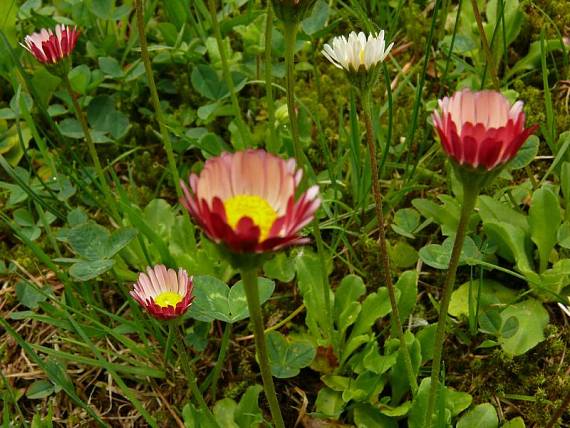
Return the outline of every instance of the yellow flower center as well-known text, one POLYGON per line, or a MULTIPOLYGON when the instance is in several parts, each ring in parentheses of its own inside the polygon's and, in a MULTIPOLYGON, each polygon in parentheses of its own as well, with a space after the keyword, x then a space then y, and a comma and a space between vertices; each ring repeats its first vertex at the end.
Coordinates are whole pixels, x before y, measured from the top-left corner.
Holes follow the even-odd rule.
POLYGON ((266 239, 274 222, 278 217, 276 212, 266 200, 256 195, 236 195, 224 201, 224 205, 228 224, 235 230, 239 221, 244 217, 248 217, 252 219, 253 223, 259 227, 260 231, 260 236, 259 240, 262 241, 266 239))
POLYGON ((182 301, 182 296, 176 292, 168 291, 164 291, 156 296, 153 301, 159 306, 163 308, 170 306, 175 307, 178 303, 182 301))
POLYGON ((365 57, 365 50, 363 47, 360 51, 359 57, 360 61, 360 65, 364 65, 365 57))

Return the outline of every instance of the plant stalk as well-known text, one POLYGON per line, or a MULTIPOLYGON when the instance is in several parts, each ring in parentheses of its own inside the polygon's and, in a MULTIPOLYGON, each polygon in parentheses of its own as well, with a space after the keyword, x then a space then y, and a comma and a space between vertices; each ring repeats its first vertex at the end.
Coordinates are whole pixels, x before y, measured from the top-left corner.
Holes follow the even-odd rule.
POLYGON ((222 65, 222 73, 228 89, 230 93, 230 97, 236 119, 236 123, 242 139, 242 146, 236 146, 236 149, 244 149, 250 144, 251 140, 249 131, 242 115, 234 83, 230 71, 220 27, 217 16, 216 5, 215 0, 208 0, 208 4, 212 22, 212 27, 217 44, 222 65))
POLYGON ((272 40, 273 18, 273 10, 270 0, 267 3, 267 13, 265 31, 265 62, 264 67, 266 90, 266 99, 268 115, 269 139, 268 147, 269 151, 277 151, 279 147, 278 146, 277 135, 275 127, 275 108, 273 95, 272 78, 272 40))
POLYGON ((232 323, 225 323, 224 329, 221 342, 217 361, 212 371, 212 375, 210 389, 210 393, 211 401, 215 402, 216 398, 218 381, 224 364, 229 346, 232 327, 232 323))
POLYGON ((254 335, 259 366, 263 382, 264 390, 276 428, 283 428, 285 427, 276 393, 269 362, 265 337, 263 321, 257 283, 257 278, 255 269, 242 269, 241 275, 246 295, 250 316, 254 330, 254 335))
POLYGON ((139 40, 141 51, 141 56, 144 65, 152 102, 158 123, 170 171, 178 197, 182 197, 180 185, 180 178, 177 167, 173 149, 170 137, 162 110, 154 78, 152 68, 145 32, 144 11, 143 9, 142 0, 135 0, 136 17, 139 36, 139 40))
POLYGON ((304 163, 303 151, 300 143, 297 112, 296 114, 294 99, 295 97, 295 90, 294 86, 295 82, 294 67, 294 57, 298 24, 296 23, 284 23, 284 30, 285 55, 286 71, 287 104, 293 145, 294 156, 299 163, 304 163))
POLYGON ((182 367, 186 376, 188 386, 195 400, 198 404, 200 409, 206 414, 208 418, 215 422, 214 418, 204 399, 202 394, 197 384, 196 378, 189 359, 187 350, 184 344, 182 325, 180 319, 175 319, 170 322, 170 329, 174 330, 172 334, 177 351, 182 363, 182 367))
MULTIPOLYGON (((295 106, 295 86, 294 57, 298 24, 296 23, 284 23, 285 60, 286 70, 287 105, 293 145, 294 156, 300 168, 305 171, 305 159, 299 136, 298 122, 298 118, 295 106)), ((313 234, 314 234, 322 272, 322 286, 323 300, 325 304, 325 313, 327 324, 326 339, 332 342, 333 336, 333 323, 330 298, 330 287, 326 270, 326 264, 324 254, 324 245, 317 218, 313 222, 313 234)))
POLYGON ((431 382, 425 421, 425 426, 429 428, 432 426, 432 416, 435 409, 435 404, 439 383, 443 346, 445 339, 447 315, 451 297, 454 287, 457 270, 459 263, 470 215, 474 209, 479 192, 478 186, 471 187, 464 184, 463 201, 461 213, 447 272, 444 282, 441 301, 439 311, 439 316, 435 338, 431 378, 431 382))
POLYGON ((480 34, 481 40, 490 71, 491 76, 496 90, 500 90, 500 83, 497 72, 498 73, 494 58, 487 39, 485 31, 483 26, 482 19, 477 3, 477 0, 471 0, 472 7, 477 24, 480 34))
POLYGON ((86 116, 77 99, 77 96, 73 90, 67 74, 63 73, 63 77, 64 85, 72 101, 72 104, 76 114, 76 116, 81 125, 88 148, 89 153, 93 163, 106 201, 112 214, 116 219, 120 218, 116 209, 116 205, 112 195, 111 190, 105 177, 104 172, 93 141, 91 135, 87 122, 86 116))
POLYGON ((379 179, 374 134, 372 122, 371 94, 369 89, 362 94, 362 103, 366 128, 367 142, 371 164, 372 176, 372 187, 375 203, 375 209, 379 230, 379 251, 385 283, 388 291, 392 312, 392 319, 398 335, 408 381, 413 395, 416 394, 418 387, 416 376, 415 376, 409 351, 406 343, 395 293, 395 288, 392 281, 391 273, 390 262, 387 250, 382 198, 379 185, 379 179))

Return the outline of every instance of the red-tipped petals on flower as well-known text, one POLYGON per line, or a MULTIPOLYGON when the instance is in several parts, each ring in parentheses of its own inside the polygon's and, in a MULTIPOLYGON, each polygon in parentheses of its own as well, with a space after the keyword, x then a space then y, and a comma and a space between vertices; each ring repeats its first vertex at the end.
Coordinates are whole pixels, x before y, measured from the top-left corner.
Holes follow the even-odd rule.
POLYGON ((518 101, 512 105, 501 93, 489 90, 476 92, 466 89, 439 100, 440 112, 433 112, 433 119, 436 130, 440 137, 442 146, 447 155, 460 165, 475 168, 490 170, 503 165, 512 159, 529 136, 537 129, 537 125, 525 129, 525 115, 523 111, 523 101, 518 101))
POLYGON ((174 269, 168 269, 163 265, 157 265, 152 268, 148 267, 146 273, 141 272, 137 281, 133 286, 133 290, 129 292, 133 298, 153 316, 158 319, 167 320, 175 318, 185 313, 190 306, 193 299, 192 292, 193 286, 192 279, 184 269, 179 269, 177 273, 174 269))
POLYGON ((189 178, 190 189, 181 181, 184 196, 181 202, 210 239, 226 246, 233 253, 260 253, 272 251, 291 245, 306 243, 307 240, 299 236, 298 232, 313 219, 314 215, 320 204, 318 186, 312 186, 296 201, 295 193, 302 176, 301 170, 297 170, 295 161, 291 159, 286 161, 262 150, 248 150, 232 154, 225 153, 218 157, 207 160, 200 176, 193 174, 189 178))
POLYGON ((39 32, 26 36, 23 43, 20 44, 33 55, 39 62, 47 64, 54 64, 66 57, 69 56, 75 47, 79 34, 78 28, 58 24, 53 31, 50 29, 43 29, 39 32))

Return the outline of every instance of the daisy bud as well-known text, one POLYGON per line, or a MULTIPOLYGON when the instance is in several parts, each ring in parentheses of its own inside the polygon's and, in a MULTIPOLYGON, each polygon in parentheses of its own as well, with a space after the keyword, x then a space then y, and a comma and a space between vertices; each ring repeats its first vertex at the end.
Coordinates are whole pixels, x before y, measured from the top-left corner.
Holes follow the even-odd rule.
POLYGON ((537 129, 538 124, 525 129, 525 115, 523 111, 523 101, 518 101, 512 105, 502 94, 496 91, 486 90, 476 92, 466 89, 455 93, 452 97, 445 97, 439 101, 441 112, 434 112, 432 117, 444 151, 452 161, 458 172, 469 172, 481 175, 495 176, 505 164, 514 158, 520 148, 529 136, 537 129))
POLYGON ((316 2, 316 0, 272 0, 273 8, 277 17, 283 22, 287 24, 295 24, 301 22, 306 17, 307 17, 310 11, 316 2))
POLYGON ((177 273, 174 269, 168 269, 163 265, 157 265, 153 268, 149 267, 146 273, 140 273, 137 283, 133 284, 133 289, 130 294, 146 311, 157 319, 168 320, 178 317, 185 313, 190 306, 193 300, 192 291, 193 287, 192 280, 184 269, 179 269, 177 273))
POLYGON ((58 24, 55 28, 55 32, 50 29, 43 29, 39 32, 26 36, 21 46, 27 50, 40 62, 46 64, 54 64, 69 56, 75 47, 80 32, 76 28, 72 28, 68 26, 58 24))
POLYGON ((378 75, 379 66, 385 59, 395 43, 386 46, 383 29, 378 35, 370 34, 367 36, 362 32, 359 33, 351 32, 348 37, 342 36, 335 37, 330 44, 325 44, 322 53, 330 62, 338 68, 343 69, 347 72, 349 78, 360 90, 369 88, 375 81, 378 75))

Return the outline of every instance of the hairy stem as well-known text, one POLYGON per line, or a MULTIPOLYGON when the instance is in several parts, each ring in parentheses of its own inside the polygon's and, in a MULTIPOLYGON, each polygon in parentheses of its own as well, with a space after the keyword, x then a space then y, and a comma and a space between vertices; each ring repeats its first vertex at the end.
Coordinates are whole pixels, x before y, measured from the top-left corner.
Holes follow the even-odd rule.
POLYGON ((221 342, 217 361, 212 371, 212 375, 210 389, 210 393, 211 401, 215 402, 216 398, 218 381, 224 364, 229 346, 232 327, 232 323, 226 323, 224 329, 221 342))
POLYGON ((256 348, 259 366, 263 382, 264 390, 270 409, 274 424, 278 428, 283 428, 285 427, 276 393, 269 362, 260 302, 255 269, 242 269, 241 275, 246 295, 251 320, 253 325, 256 348))
POLYGON ((182 197, 180 185, 180 178, 177 167, 169 132, 166 125, 159 98, 153 74, 151 62, 149 54, 145 32, 144 12, 142 2, 142 0, 135 0, 136 17, 141 51, 141 55, 144 65, 152 102, 153 106, 159 126, 163 144, 165 150, 170 171, 178 197, 182 197))
POLYGON ((470 215, 474 208, 480 189, 476 186, 472 187, 463 185, 464 193, 461 213, 447 272, 443 287, 439 310, 439 316, 434 345, 433 359, 431 375, 431 382, 425 421, 425 426, 429 428, 432 426, 432 416, 434 412, 437 393, 439 387, 439 383, 443 346, 445 339, 447 315, 451 297, 455 282, 456 274, 459 263, 470 215))
POLYGON ((395 288, 392 281, 390 263, 387 251, 386 237, 384 221, 382 198, 379 185, 378 165, 377 165, 375 141, 372 122, 371 95, 369 89, 362 94, 362 102, 366 127, 367 142, 371 164, 372 176, 372 187, 375 204, 375 209, 379 230, 379 250, 384 280, 388 291, 392 312, 391 318, 396 330, 400 343, 400 348, 404 361, 408 382, 414 396, 418 388, 417 380, 414 372, 410 355, 406 343, 395 293, 395 288))
POLYGON ((210 15, 211 15, 212 27, 217 44, 222 65, 222 73, 228 89, 230 93, 230 97, 236 119, 236 123, 242 139, 242 145, 235 149, 243 149, 249 145, 251 140, 247 126, 243 118, 237 95, 227 59, 225 48, 217 16, 216 4, 215 0, 209 0, 208 3, 210 15))
POLYGON ((498 78, 498 73, 494 58, 487 39, 485 31, 483 26, 482 19, 477 3, 477 0, 471 0, 472 7, 477 24, 486 58, 487 60, 494 86, 498 90, 500 90, 500 82, 498 78))
POLYGON ((195 400, 198 404, 200 409, 207 415, 209 419, 215 422, 215 420, 205 401, 201 392, 197 384, 196 378, 189 359, 188 352, 184 344, 183 337, 183 332, 181 322, 178 318, 170 322, 170 329, 173 330, 172 334, 177 350, 178 355, 181 360, 183 368, 189 388, 195 400))
POLYGON ((88 148, 89 153, 93 163, 107 204, 112 214, 116 219, 120 218, 117 211, 115 202, 112 196, 111 190, 105 177, 104 172, 88 127, 86 116, 79 103, 77 97, 77 95, 73 90, 67 74, 63 74, 63 79, 65 87, 70 96, 77 118, 81 125, 88 148))
POLYGON ((269 151, 276 151, 278 147, 277 135, 275 127, 275 108, 273 96, 272 77, 272 40, 273 18, 273 11, 270 0, 267 3, 267 13, 265 31, 265 67, 264 71, 265 75, 266 94, 266 98, 268 117, 269 137, 270 135, 269 143, 267 144, 269 151))
POLYGON ((285 53, 286 73, 287 103, 291 132, 291 136, 293 143, 294 156, 299 163, 304 163, 303 151, 300 143, 297 113, 295 107, 295 91, 294 86, 295 82, 294 67, 294 57, 298 24, 296 23, 286 23, 284 27, 285 53))

